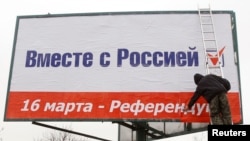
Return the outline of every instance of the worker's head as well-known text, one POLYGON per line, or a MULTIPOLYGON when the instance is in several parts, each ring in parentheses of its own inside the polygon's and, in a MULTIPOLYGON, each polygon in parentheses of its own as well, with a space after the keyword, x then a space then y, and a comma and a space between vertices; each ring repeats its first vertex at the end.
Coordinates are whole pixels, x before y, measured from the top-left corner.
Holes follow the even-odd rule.
POLYGON ((196 85, 197 85, 204 76, 198 73, 197 72, 194 76, 194 81, 196 85))

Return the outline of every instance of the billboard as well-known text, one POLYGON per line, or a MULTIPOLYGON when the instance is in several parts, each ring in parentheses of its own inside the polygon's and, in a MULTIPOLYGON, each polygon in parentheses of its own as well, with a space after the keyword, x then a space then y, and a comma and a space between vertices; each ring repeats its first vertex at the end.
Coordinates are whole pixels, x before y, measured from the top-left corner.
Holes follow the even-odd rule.
MULTIPOLYGON (((62 120, 110 121, 117 120, 136 121, 140 120, 155 121, 200 122, 209 122, 209 116, 208 105, 202 97, 189 112, 182 111, 195 89, 193 78, 194 73, 206 74, 203 43, 198 12, 160 11, 156 12, 147 12, 130 12, 63 14, 18 16, 17 19, 11 66, 4 119, 6 121, 24 121, 43 120, 47 121, 62 120)), ((228 95, 231 106, 233 120, 236 124, 242 121, 239 67, 237 54, 236 29, 232 27, 234 14, 230 12, 218 12, 213 16, 218 45, 222 58, 224 75, 231 83, 232 87, 228 95)))

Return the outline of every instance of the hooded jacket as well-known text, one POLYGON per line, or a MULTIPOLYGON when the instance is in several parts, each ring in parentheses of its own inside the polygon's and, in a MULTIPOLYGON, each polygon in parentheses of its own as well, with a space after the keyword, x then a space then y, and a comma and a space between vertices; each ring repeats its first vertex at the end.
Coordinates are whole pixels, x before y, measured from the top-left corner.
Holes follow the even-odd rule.
POLYGON ((226 79, 213 74, 209 74, 204 76, 198 73, 194 75, 194 81, 197 86, 195 91, 188 104, 188 108, 191 108, 194 104, 199 98, 201 96, 203 96, 205 100, 209 103, 216 95, 223 93, 227 93, 231 88, 230 82, 226 79))

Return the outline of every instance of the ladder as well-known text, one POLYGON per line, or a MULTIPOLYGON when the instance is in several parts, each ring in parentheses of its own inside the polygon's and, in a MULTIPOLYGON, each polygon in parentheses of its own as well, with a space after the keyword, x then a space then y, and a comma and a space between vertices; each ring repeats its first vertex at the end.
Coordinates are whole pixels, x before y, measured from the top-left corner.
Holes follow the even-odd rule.
MULTIPOLYGON (((198 13, 199 13, 201 29, 203 42, 205 57, 205 61, 206 73, 209 74, 214 74, 222 77, 223 79, 224 77, 222 66, 222 54, 225 47, 219 50, 218 48, 214 26, 213 18, 211 8, 209 4, 209 8, 199 8, 198 6, 198 13)), ((210 119, 210 123, 212 124, 212 122, 210 119)), ((232 123, 233 125, 233 120, 232 123)))
POLYGON ((205 57, 205 63, 206 73, 209 74, 214 74, 219 76, 224 77, 222 66, 221 56, 224 49, 223 47, 220 51, 218 48, 217 44, 216 37, 213 20, 212 13, 210 6, 208 7, 210 8, 199 8, 198 6, 198 13, 199 13, 201 29, 203 42, 205 57))

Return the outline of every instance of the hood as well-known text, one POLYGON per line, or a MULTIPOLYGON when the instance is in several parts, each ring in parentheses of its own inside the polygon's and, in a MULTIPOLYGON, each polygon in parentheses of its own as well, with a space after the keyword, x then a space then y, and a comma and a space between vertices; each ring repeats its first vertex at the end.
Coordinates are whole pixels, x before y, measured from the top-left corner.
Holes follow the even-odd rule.
POLYGON ((224 81, 223 84, 227 91, 229 91, 231 89, 231 85, 229 81, 227 79, 223 78, 224 81))
POLYGON ((197 85, 204 76, 198 73, 197 72, 194 76, 194 81, 196 85, 197 85))

